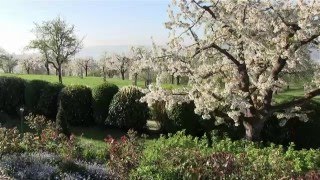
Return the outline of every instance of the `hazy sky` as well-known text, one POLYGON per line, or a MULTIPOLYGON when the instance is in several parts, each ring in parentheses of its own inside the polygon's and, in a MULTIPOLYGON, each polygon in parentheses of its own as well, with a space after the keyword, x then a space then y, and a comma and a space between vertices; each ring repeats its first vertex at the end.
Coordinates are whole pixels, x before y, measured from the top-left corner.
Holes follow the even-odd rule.
POLYGON ((28 43, 33 37, 32 30, 34 26, 34 22, 41 22, 46 20, 50 20, 59 16, 66 20, 67 22, 76 26, 77 34, 85 37, 84 43, 85 49, 91 49, 86 53, 95 53, 94 56, 106 46, 151 45, 151 35, 158 43, 164 43, 167 38, 168 32, 164 27, 163 23, 168 19, 166 11, 170 0, 99 0, 69 0, 65 1, 61 0, 0 0, 0 46, 10 52, 19 53, 28 43))

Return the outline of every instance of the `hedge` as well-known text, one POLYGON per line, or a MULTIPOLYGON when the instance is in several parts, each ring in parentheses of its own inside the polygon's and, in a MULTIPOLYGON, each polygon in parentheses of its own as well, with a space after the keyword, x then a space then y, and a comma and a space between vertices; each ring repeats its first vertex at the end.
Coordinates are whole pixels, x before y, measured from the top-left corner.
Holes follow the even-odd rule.
POLYGON ((37 112, 49 118, 55 118, 57 114, 58 108, 58 97, 60 92, 64 86, 65 85, 63 85, 59 83, 48 83, 42 90, 42 92, 39 98, 39 100, 37 104, 37 112))
POLYGON ((115 85, 110 83, 105 83, 98 86, 93 89, 93 96, 94 104, 93 102, 94 114, 96 124, 103 125, 108 115, 109 107, 109 106, 114 95, 118 92, 119 88, 115 85))
POLYGON ((192 102, 184 102, 180 104, 179 103, 175 104, 173 108, 167 112, 168 114, 169 120, 168 122, 164 124, 164 128, 167 132, 174 133, 178 131, 185 129, 186 134, 197 135, 202 132, 201 123, 200 125, 201 117, 194 112, 195 107, 194 102, 190 101, 192 102))
POLYGON ((78 126, 85 126, 94 124, 93 118, 92 101, 92 93, 90 88, 86 86, 80 85, 71 85, 73 86, 68 86, 62 89, 59 95, 58 102, 59 107, 56 120, 58 125, 63 131, 67 132, 68 127, 69 125, 78 126))
POLYGON ((27 110, 35 113, 37 112, 38 102, 40 99, 40 97, 44 88, 49 84, 49 82, 41 80, 31 80, 26 83, 25 96, 25 106, 27 109, 27 110))
POLYGON ((23 79, 15 77, 0 77, 0 110, 5 112, 11 115, 17 115, 20 108, 23 107, 24 103, 24 99, 25 83, 27 83, 23 79))
POLYGON ((132 86, 127 86, 129 87, 124 87, 120 89, 118 93, 114 96, 110 105, 109 111, 109 115, 106 121, 106 124, 109 125, 128 129, 132 128, 136 130, 142 130, 146 126, 147 120, 149 116, 149 112, 148 107, 146 103, 140 102, 140 100, 144 95, 138 87, 132 86))

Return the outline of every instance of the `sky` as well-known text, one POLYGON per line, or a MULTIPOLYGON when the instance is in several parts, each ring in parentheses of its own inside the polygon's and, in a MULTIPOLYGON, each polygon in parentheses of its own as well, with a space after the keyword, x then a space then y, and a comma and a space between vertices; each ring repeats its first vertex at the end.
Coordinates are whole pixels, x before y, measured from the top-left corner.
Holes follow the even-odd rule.
POLYGON ((34 38, 32 30, 35 26, 34 23, 40 23, 43 21, 51 20, 59 16, 63 18, 67 23, 75 25, 77 35, 84 38, 84 47, 80 54, 84 56, 97 56, 107 50, 112 51, 121 51, 132 45, 151 45, 151 36, 158 44, 164 44, 168 36, 168 32, 163 25, 168 19, 166 11, 170 0, 63 0, 0 0, 0 46, 11 53, 20 53, 27 44, 34 38))

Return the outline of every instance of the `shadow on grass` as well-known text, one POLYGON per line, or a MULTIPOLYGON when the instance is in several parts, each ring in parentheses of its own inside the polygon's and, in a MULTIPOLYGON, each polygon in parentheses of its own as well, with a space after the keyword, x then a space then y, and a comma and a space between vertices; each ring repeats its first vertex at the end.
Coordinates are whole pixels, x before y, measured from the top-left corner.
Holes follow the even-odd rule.
POLYGON ((91 126, 93 127, 73 127, 71 128, 71 132, 75 134, 77 136, 81 136, 88 139, 99 140, 103 141, 105 137, 106 138, 109 135, 117 139, 126 134, 126 131, 118 129, 112 128, 108 128, 96 126, 91 126))
MULTIPOLYGON (((94 126, 90 127, 73 127, 71 128, 71 132, 77 136, 81 136, 82 138, 95 140, 102 141, 107 137, 110 136, 116 139, 120 139, 122 136, 126 135, 128 130, 121 129, 112 127, 94 126)), ((148 122, 148 127, 147 129, 143 131, 138 133, 138 136, 142 136, 140 135, 145 134, 147 135, 147 139, 154 139, 159 137, 160 133, 158 129, 154 127, 154 122, 148 122), (150 127, 150 123, 152 127, 151 129, 150 127)))

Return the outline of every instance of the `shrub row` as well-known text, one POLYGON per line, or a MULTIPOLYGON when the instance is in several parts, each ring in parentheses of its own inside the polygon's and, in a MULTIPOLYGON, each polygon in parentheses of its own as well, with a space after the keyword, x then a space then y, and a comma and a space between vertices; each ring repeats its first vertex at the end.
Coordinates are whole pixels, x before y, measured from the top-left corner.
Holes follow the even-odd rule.
POLYGON ((0 77, 0 110, 11 115, 18 115, 19 109, 24 106, 26 113, 30 112, 46 116, 48 118, 53 119, 57 118, 58 122, 64 121, 71 125, 85 125, 94 124, 94 118, 97 124, 102 125, 108 115, 109 105, 114 95, 118 91, 118 87, 113 84, 106 83, 98 86, 92 90, 85 86, 76 85, 64 87, 62 84, 48 82, 40 80, 36 80, 26 81, 20 78, 12 77, 0 77))
MULTIPOLYGON (((30 112, 43 115, 52 119, 56 118, 61 126, 66 129, 70 125, 89 125, 95 123, 99 125, 110 125, 126 129, 133 128, 137 130, 141 130, 146 126, 146 122, 149 117, 149 109, 146 104, 139 101, 143 94, 139 88, 130 86, 119 89, 116 85, 106 83, 99 86, 92 90, 84 86, 71 86, 65 87, 60 84, 54 84, 39 80, 25 81, 19 78, 13 77, 0 77, 0 110, 12 114, 17 114, 19 108, 25 105, 26 109, 30 112)), ((219 135, 222 136, 226 134, 233 139, 239 139, 243 137, 245 129, 241 126, 235 127, 232 122, 224 124, 218 126, 214 126, 214 119, 208 120, 204 120, 199 116, 194 113, 194 104, 192 101, 188 103, 177 104, 170 110, 166 110, 164 102, 157 102, 151 109, 151 118, 159 122, 164 133, 173 133, 185 129, 187 134, 196 135, 201 135, 205 132, 209 132, 214 129, 219 130, 219 135)), ((291 142, 294 142, 298 148, 316 148, 320 147, 319 135, 320 121, 320 117, 317 115, 320 109, 320 103, 316 102, 311 102, 302 107, 302 110, 307 112, 310 120, 306 123, 302 122, 297 119, 292 119, 283 127, 279 126, 279 121, 275 118, 271 118, 267 123, 264 128, 262 136, 264 141, 287 145, 291 142), (303 138, 308 136, 308 139, 303 138)))
POLYGON ((185 136, 184 133, 178 133, 175 135, 167 137, 169 138, 162 137, 147 144, 142 154, 138 167, 130 172, 133 179, 138 178, 142 179, 152 177, 159 179, 280 179, 285 177, 289 179, 304 175, 307 172, 311 170, 319 170, 320 157, 317 150, 308 150, 296 151, 292 145, 286 151, 283 147, 274 145, 268 146, 263 146, 259 144, 242 140, 236 141, 226 138, 220 139, 214 135, 212 141, 216 142, 209 149, 204 139, 196 139, 190 136, 185 136))
POLYGON ((0 110, 13 114, 17 113, 19 108, 24 106, 27 112, 43 115, 52 119, 56 118, 57 124, 62 129, 64 133, 69 134, 69 126, 86 126, 96 124, 101 125, 105 124, 127 129, 132 128, 138 130, 142 130, 146 125, 147 120, 149 116, 149 111, 146 103, 139 102, 140 98, 144 95, 139 88, 131 86, 122 88, 119 92, 117 85, 106 83, 98 86, 92 90, 88 87, 81 85, 73 85, 65 87, 60 84, 54 84, 40 80, 36 80, 26 81, 22 79, 13 77, 0 77, 0 99, 1 101, 0 110))
POLYGON ((111 174, 120 179, 220 179, 319 179, 320 159, 319 150, 296 150, 292 144, 286 149, 281 146, 273 145, 264 146, 263 144, 242 140, 238 140, 234 141, 228 138, 221 138, 213 133, 211 141, 216 142, 209 148, 205 137, 201 138, 195 138, 182 132, 178 132, 167 137, 163 136, 145 143, 144 138, 136 138, 129 134, 118 140, 110 138, 105 140, 109 145, 109 150, 110 158, 107 167, 111 174))

